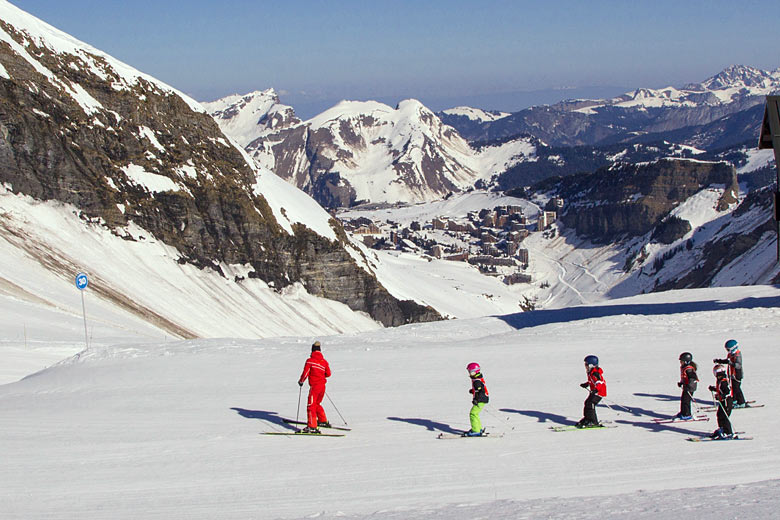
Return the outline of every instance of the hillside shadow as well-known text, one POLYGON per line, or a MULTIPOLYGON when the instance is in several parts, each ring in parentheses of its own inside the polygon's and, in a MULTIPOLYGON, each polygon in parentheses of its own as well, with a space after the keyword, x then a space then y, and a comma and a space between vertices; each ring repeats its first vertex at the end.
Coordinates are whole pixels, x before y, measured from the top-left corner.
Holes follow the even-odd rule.
POLYGON ((780 307, 780 296, 775 297, 751 297, 732 302, 725 302, 712 300, 688 302, 584 306, 559 309, 529 311, 495 317, 504 321, 512 327, 518 329, 597 318, 625 315, 658 316, 689 313, 719 311, 737 309, 770 308, 780 307))
POLYGON ((463 430, 457 430, 447 424, 426 419, 416 418, 387 417, 388 420, 408 423, 413 425, 425 427, 429 431, 433 432, 437 431, 447 433, 459 434, 463 432, 463 430))
POLYGON ((537 419, 537 422, 542 423, 549 422, 561 425, 575 425, 577 421, 573 421, 564 416, 550 413, 533 410, 521 410, 502 408, 499 410, 506 413, 513 413, 531 417, 537 419))
POLYGON ((295 426, 284 422, 283 418, 275 412, 259 410, 251 410, 233 407, 229 409, 236 411, 241 416, 248 419, 256 419, 265 421, 291 430, 296 430, 295 426))

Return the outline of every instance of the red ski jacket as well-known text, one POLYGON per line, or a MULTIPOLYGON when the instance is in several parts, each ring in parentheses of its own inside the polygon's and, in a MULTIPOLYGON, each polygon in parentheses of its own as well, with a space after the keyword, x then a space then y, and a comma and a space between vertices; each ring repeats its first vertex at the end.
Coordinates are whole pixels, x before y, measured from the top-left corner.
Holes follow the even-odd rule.
POLYGON ((697 387, 698 377, 697 377, 695 365, 688 365, 681 367, 681 378, 680 383, 688 392, 693 393, 697 387))
POLYGON ((601 397, 605 397, 607 394, 606 383, 603 377, 603 370, 599 367, 594 367, 588 374, 588 380, 589 390, 594 393, 596 393, 601 397))
POLYGON ((308 378, 310 387, 323 386, 326 384, 326 378, 330 377, 331 373, 328 362, 324 358, 320 351, 314 351, 306 362, 302 373, 299 379, 299 382, 303 382, 308 378))

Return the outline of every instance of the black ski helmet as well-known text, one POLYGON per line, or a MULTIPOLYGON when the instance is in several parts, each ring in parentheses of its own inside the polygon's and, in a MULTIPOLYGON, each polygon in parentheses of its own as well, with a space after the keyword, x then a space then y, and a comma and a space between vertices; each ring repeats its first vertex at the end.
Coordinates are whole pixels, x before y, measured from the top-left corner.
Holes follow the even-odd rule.
POLYGON ((599 362, 598 357, 594 355, 589 355, 584 358, 584 360, 585 364, 594 366, 598 366, 599 362))
POLYGON ((679 356, 679 360, 685 364, 686 365, 687 365, 691 364, 692 360, 692 354, 688 352, 684 352, 679 356))

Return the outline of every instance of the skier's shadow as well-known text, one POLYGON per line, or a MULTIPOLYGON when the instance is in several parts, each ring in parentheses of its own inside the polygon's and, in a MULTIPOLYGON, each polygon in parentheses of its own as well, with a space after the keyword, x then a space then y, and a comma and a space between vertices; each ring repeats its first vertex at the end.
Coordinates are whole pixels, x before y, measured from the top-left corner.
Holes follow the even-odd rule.
POLYGON ((532 410, 521 410, 502 408, 499 410, 506 413, 515 413, 526 416, 536 418, 539 423, 549 422, 562 425, 575 425, 577 421, 573 421, 564 416, 550 413, 532 410))
MULTIPOLYGON (((680 396, 678 395, 658 394, 637 393, 632 394, 639 397, 649 397, 654 398, 660 401, 664 401, 673 402, 673 401, 680 402, 680 396)), ((711 406, 716 404, 710 400, 705 400, 694 398, 693 402, 704 405, 711 406)))
POLYGON ((655 433, 667 432, 684 434, 690 436, 701 436, 709 432, 698 431, 680 427, 667 423, 643 422, 626 420, 616 420, 615 423, 620 424, 626 424, 635 427, 642 428, 655 433))
POLYGON ((284 427, 284 428, 294 430, 295 426, 284 422, 283 418, 275 412, 259 410, 248 410, 246 409, 234 407, 230 409, 233 410, 243 417, 250 419, 257 419, 262 420, 284 427))
POLYGON ((462 430, 453 429, 450 425, 444 423, 428 420, 429 419, 413 418, 387 417, 388 420, 403 422, 424 427, 430 431, 438 431, 446 433, 462 433, 462 430))

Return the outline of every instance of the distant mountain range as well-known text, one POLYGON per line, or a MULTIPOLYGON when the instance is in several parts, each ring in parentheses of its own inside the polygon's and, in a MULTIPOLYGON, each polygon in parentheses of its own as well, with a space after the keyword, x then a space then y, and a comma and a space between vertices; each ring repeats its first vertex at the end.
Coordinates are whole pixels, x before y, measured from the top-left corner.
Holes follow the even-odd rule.
POLYGON ((658 89, 641 88, 614 98, 597 100, 571 100, 551 105, 537 106, 498 118, 493 116, 477 118, 461 111, 449 110, 439 114, 443 122, 457 129, 462 136, 472 142, 488 142, 523 135, 532 135, 553 146, 601 145, 622 142, 642 142, 664 140, 710 149, 744 142, 748 137, 757 138, 757 129, 760 119, 759 110, 749 111, 757 105, 763 105, 765 95, 780 91, 780 70, 766 71, 747 66, 735 65, 700 83, 692 83, 681 88, 669 87, 658 89))
POLYGON ((780 90, 780 71, 766 71, 744 66, 733 66, 704 81, 679 88, 640 89, 606 100, 571 100, 548 106, 533 107, 516 113, 487 111, 471 107, 458 107, 435 114, 416 100, 406 100, 394 108, 378 102, 342 102, 310 120, 301 121, 291 107, 282 104, 273 89, 232 96, 205 105, 224 131, 243 146, 259 166, 266 168, 305 191, 325 207, 347 207, 364 202, 413 203, 443 198, 451 193, 494 184, 505 190, 527 185, 547 177, 594 170, 615 161, 652 160, 668 155, 680 157, 745 145, 757 138, 765 95, 780 90))

